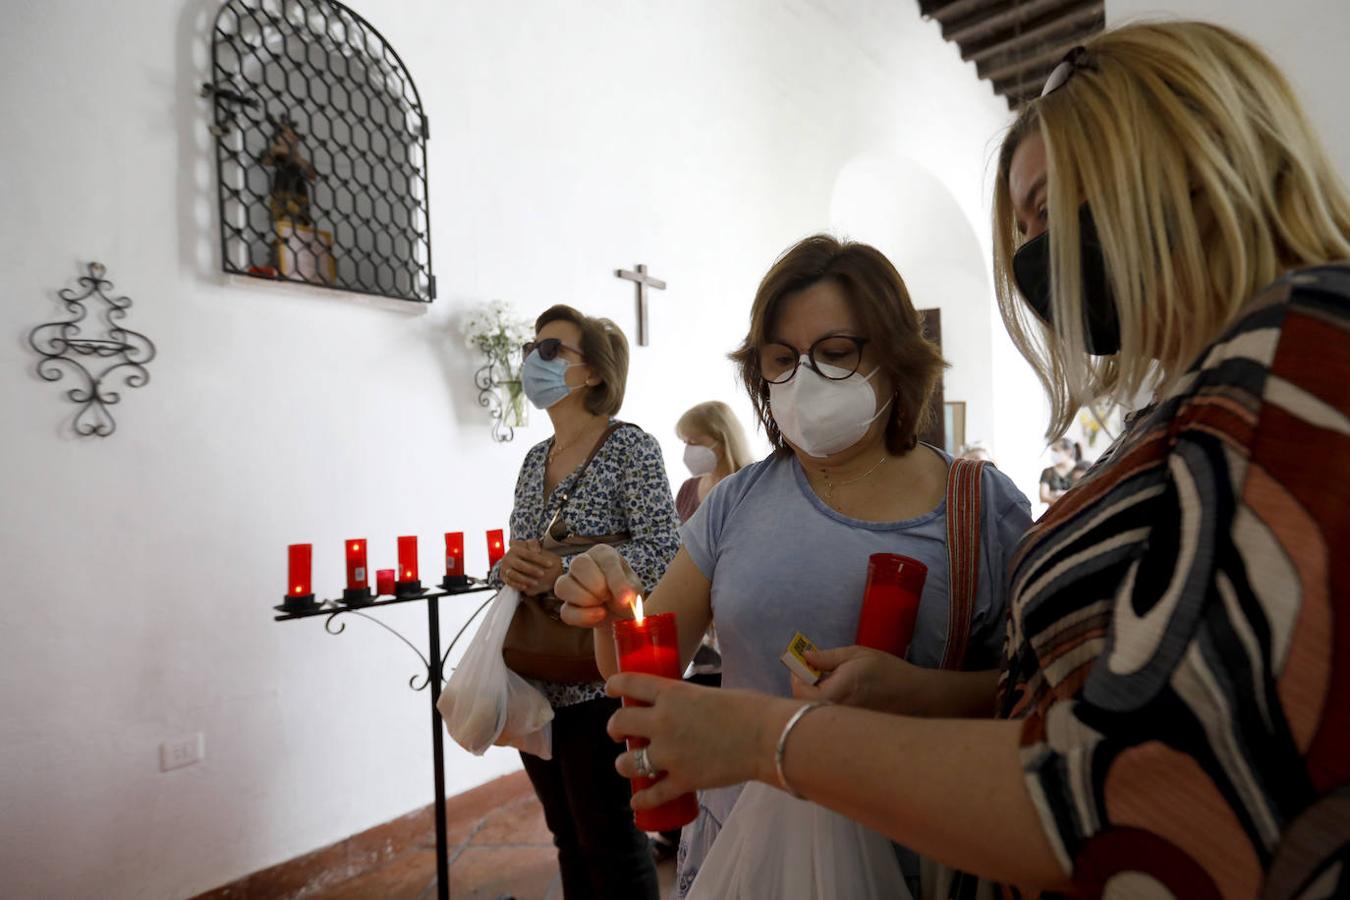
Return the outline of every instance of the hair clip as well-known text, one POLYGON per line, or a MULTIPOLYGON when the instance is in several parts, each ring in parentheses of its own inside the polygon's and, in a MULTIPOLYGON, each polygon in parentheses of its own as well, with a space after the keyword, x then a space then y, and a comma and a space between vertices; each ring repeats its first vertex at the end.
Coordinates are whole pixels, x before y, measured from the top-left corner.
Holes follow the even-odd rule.
POLYGON ((1059 64, 1052 70, 1045 83, 1040 96, 1042 98, 1061 88, 1078 69, 1089 67, 1082 61, 1087 52, 1086 48, 1081 45, 1076 45, 1069 50, 1059 64))

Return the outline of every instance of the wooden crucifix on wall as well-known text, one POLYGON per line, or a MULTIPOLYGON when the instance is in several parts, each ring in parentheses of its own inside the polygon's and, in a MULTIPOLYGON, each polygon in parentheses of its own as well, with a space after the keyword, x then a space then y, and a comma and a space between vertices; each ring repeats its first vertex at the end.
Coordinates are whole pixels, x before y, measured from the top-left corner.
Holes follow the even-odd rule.
POLYGON ((642 346, 647 346, 649 342, 647 295, 647 289, 662 290, 666 289, 666 282, 655 278, 647 274, 647 268, 645 264, 638 264, 635 271, 622 269, 616 270, 616 277, 635 282, 637 290, 637 345, 642 346))

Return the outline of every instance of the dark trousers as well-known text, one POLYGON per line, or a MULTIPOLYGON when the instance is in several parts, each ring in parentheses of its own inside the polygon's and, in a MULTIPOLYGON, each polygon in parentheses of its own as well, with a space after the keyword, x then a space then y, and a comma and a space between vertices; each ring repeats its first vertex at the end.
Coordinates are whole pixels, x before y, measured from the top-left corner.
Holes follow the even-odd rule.
POLYGON ((636 829, 630 804, 630 784, 615 771, 614 761, 624 748, 610 739, 605 729, 609 717, 621 707, 619 701, 603 698, 555 709, 553 724, 553 759, 546 760, 521 752, 523 764, 542 806, 557 849, 565 900, 627 900, 632 897, 659 900, 659 886, 646 835, 636 829))

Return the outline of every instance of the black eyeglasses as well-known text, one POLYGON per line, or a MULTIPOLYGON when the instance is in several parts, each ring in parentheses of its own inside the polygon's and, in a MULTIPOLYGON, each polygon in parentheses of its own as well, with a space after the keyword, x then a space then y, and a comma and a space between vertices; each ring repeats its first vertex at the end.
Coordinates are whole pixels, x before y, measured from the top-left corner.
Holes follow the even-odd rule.
POLYGON ((780 384, 791 380, 796 373, 804 355, 813 371, 828 379, 841 380, 853 375, 860 367, 862 351, 869 339, 848 335, 830 335, 816 340, 805 353, 786 343, 778 342, 762 345, 758 350, 759 375, 772 384, 780 384))
POLYGON ((529 356, 531 352, 537 350, 541 359, 545 361, 553 361, 562 349, 567 349, 584 358, 584 353, 579 349, 563 343, 560 339, 554 338, 543 339, 543 340, 526 342, 522 347, 522 359, 529 356))

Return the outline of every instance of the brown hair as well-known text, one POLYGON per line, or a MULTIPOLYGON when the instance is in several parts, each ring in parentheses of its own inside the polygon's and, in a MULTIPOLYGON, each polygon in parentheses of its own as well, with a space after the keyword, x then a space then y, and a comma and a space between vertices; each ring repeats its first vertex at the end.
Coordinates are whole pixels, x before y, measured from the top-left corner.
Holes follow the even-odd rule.
POLYGON ((945 364, 938 347, 923 336, 922 323, 899 273, 883 254, 871 246, 819 234, 804 239, 782 254, 760 283, 752 307, 749 333, 730 359, 736 362, 756 413, 771 443, 780 454, 790 451, 770 412, 768 383, 761 375, 758 363, 758 348, 769 342, 782 299, 822 281, 832 281, 841 288, 873 351, 881 371, 893 386, 894 400, 888 411, 884 436, 888 451, 899 455, 913 448, 932 415, 928 403, 945 364))
POLYGON ((720 401, 708 401, 696 405, 685 412, 676 423, 676 433, 682 440, 697 435, 709 437, 722 446, 730 472, 734 473, 752 462, 743 430, 737 418, 728 405, 720 401))
POLYGON ((571 306, 559 304, 546 310, 535 321, 536 334, 547 324, 557 321, 568 322, 577 326, 581 333, 580 348, 585 361, 600 380, 599 384, 588 387, 584 402, 587 410, 593 414, 616 415, 621 408, 625 393, 629 359, 628 343, 621 329, 609 319, 586 316, 571 306))

